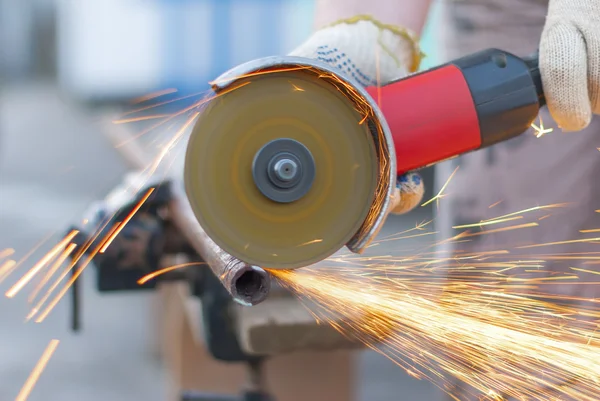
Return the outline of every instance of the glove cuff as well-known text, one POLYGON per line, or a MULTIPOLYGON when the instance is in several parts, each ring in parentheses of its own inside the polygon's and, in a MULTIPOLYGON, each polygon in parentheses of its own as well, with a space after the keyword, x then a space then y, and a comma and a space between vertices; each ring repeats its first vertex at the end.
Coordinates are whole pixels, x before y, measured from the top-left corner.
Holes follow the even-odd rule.
POLYGON ((413 210, 415 208, 420 204, 423 198, 425 188, 422 178, 418 173, 412 172, 398 177, 396 188, 392 197, 391 202, 390 213, 397 215, 401 215, 413 210))
POLYGON ((338 21, 315 32, 309 39, 293 51, 289 55, 316 59, 325 62, 351 76, 364 86, 374 85, 388 82, 405 76, 417 70, 423 57, 416 36, 407 29, 382 23, 369 16, 364 15, 338 21))

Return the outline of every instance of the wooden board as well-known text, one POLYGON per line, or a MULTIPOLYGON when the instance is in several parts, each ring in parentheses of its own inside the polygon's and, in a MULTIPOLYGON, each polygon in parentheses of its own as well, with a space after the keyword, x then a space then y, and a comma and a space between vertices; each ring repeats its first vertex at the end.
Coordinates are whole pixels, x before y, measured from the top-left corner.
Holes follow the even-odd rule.
MULTIPOLYGON (((355 372, 355 359, 349 342, 335 331, 327 326, 317 325, 299 302, 284 294, 280 293, 261 304, 250 308, 236 307, 240 340, 246 351, 257 351, 275 354, 266 364, 266 381, 268 388, 278 401, 350 401, 354 399, 353 385, 355 372)), ((234 394, 242 388, 246 378, 244 365, 238 364, 228 364, 213 360, 202 344, 201 312, 196 301, 189 297, 185 285, 169 284, 162 286, 158 294, 162 306, 159 325, 162 329, 162 353, 170 378, 170 399, 174 400, 182 389, 234 394)), ((114 124, 108 120, 104 126, 107 137, 133 169, 142 170, 152 163, 160 150, 159 145, 168 142, 168 138, 173 135, 174 130, 158 130, 142 136, 135 135, 144 128, 114 124)), ((181 139, 162 160, 158 174, 180 178, 183 172, 183 161, 186 139, 184 134, 181 139)), ((193 236, 194 225, 198 224, 192 215, 181 228, 193 236)))

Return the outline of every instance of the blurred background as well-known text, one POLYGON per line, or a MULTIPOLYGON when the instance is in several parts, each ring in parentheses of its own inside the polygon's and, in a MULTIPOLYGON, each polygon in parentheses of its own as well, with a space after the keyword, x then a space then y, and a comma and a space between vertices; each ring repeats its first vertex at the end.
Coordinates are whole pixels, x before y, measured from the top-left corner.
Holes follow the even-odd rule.
MULTIPOLYGON (((206 89, 208 81, 230 67, 257 57, 287 53, 304 40, 312 30, 313 0, 0 0, 0 249, 10 247, 23 254, 44 237, 63 230, 78 218, 92 200, 103 198, 128 169, 122 159, 106 139, 104 131, 106 117, 136 97, 167 88, 178 88, 180 94, 206 89)), ((13 400, 50 338, 64 340, 31 395, 30 400, 164 400, 164 371, 154 355, 150 300, 147 294, 101 296, 93 290, 92 271, 84 277, 84 305, 83 333, 73 336, 68 329, 68 305, 65 300, 42 325, 22 322, 28 310, 26 298, 3 299, 0 308, 0 399, 13 400)), ((361 401, 408 400, 433 400, 437 394, 430 384, 410 378, 380 355, 365 351, 360 360, 360 375, 355 387, 361 401)), ((434 45, 441 5, 435 4, 423 38, 426 67, 437 64, 442 56, 434 45)), ((390 231, 397 232, 427 218, 431 211, 424 208, 419 213, 389 220, 390 231)), ((424 175, 428 185, 434 182, 428 170, 424 175)), ((0 289, 5 292, 7 283, 2 283, 0 289)))

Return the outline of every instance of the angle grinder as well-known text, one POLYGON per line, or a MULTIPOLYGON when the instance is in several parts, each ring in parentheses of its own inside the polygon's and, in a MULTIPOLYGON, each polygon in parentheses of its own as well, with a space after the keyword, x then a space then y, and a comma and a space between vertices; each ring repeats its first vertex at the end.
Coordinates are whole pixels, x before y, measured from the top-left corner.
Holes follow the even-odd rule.
POLYGON ((377 235, 388 214, 398 175, 515 137, 528 129, 545 103, 537 56, 522 58, 497 49, 489 49, 379 87, 363 87, 351 76, 317 60, 293 57, 268 57, 246 63, 225 73, 212 83, 213 97, 202 111, 192 131, 187 148, 184 177, 187 195, 196 218, 214 242, 231 255, 249 264, 272 269, 295 269, 321 261, 345 246, 352 252, 361 253, 377 235))

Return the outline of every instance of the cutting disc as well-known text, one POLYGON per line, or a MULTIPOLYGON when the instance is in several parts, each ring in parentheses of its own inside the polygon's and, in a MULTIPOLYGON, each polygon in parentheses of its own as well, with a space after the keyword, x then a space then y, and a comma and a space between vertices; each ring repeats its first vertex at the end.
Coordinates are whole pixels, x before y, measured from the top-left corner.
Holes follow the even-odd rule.
POLYGON ((350 100, 329 82, 316 74, 299 71, 286 71, 266 74, 240 80, 208 104, 195 125, 188 144, 185 168, 185 185, 190 204, 201 226, 222 249, 242 261, 265 268, 290 269, 301 267, 323 260, 343 247, 359 229, 367 217, 373 201, 378 178, 379 167, 373 139, 363 119, 350 100), (278 153, 296 155, 293 165, 303 172, 304 186, 292 196, 284 188, 279 192, 288 194, 279 200, 260 187, 260 179, 268 176, 265 165, 273 166, 277 159, 266 163, 265 155, 274 156, 278 153))

